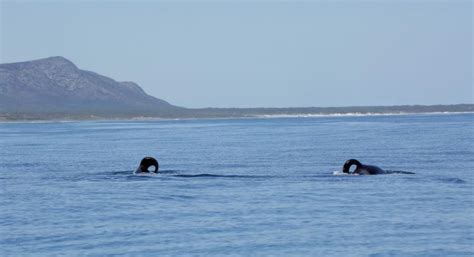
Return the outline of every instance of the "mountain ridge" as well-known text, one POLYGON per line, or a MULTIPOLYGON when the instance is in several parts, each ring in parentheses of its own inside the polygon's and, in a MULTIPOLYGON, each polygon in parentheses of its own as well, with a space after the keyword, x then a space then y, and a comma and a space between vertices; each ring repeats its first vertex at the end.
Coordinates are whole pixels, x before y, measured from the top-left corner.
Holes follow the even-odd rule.
POLYGON ((63 57, 57 56, 36 60, 23 62, 0 64, 0 112, 57 114, 74 114, 122 116, 122 114, 131 115, 164 115, 184 108, 172 105, 165 101, 149 95, 140 87, 136 83, 128 81, 120 82, 94 72, 80 69, 75 64, 63 57))
POLYGON ((438 105, 363 106, 341 107, 263 108, 209 108, 191 109, 173 105, 163 100, 147 94, 139 85, 131 81, 124 81, 120 82, 94 72, 80 69, 72 61, 60 56, 54 56, 47 58, 22 62, 0 64, 0 120, 26 120, 97 119, 127 119, 140 117, 147 118, 227 118, 298 115, 352 114, 422 113, 445 112, 474 112, 474 104, 438 105))

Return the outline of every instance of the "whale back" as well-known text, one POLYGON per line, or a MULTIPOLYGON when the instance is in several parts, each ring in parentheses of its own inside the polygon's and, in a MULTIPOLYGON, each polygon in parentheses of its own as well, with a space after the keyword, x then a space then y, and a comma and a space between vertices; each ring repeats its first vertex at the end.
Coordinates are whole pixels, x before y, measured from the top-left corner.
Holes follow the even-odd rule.
POLYGON ((344 163, 343 168, 343 173, 354 174, 367 175, 371 175, 387 173, 384 170, 376 166, 370 165, 365 165, 359 162, 358 160, 354 159, 349 159, 344 163), (350 168, 354 165, 356 165, 356 169, 352 172, 351 173, 350 168))
POLYGON ((154 167, 154 171, 151 172, 157 173, 159 169, 159 164, 157 160, 155 158, 151 157, 146 157, 142 159, 139 166, 137 170, 137 172, 149 172, 149 170, 148 169, 153 166, 154 167))
POLYGON ((361 165, 354 173, 362 174, 367 175, 369 175, 382 174, 386 172, 382 169, 376 166, 370 165, 361 165))
POLYGON ((343 173, 351 173, 350 171, 350 168, 354 165, 356 165, 356 169, 353 173, 357 173, 356 172, 361 166, 362 165, 358 160, 354 159, 350 159, 346 161, 343 166, 343 173))

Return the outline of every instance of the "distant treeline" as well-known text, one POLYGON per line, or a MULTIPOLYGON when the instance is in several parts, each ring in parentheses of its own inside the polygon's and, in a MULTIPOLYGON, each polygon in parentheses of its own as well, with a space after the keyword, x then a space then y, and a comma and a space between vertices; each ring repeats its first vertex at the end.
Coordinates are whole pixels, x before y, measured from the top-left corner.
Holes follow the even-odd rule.
POLYGON ((389 106, 364 106, 342 107, 306 107, 300 108, 296 107, 292 108, 216 108, 194 109, 188 109, 193 114, 197 116, 220 117, 249 117, 269 115, 320 115, 343 114, 378 114, 401 113, 425 113, 448 112, 474 112, 474 104, 457 104, 455 105, 411 105, 389 106))
POLYGON ((86 120, 109 119, 160 118, 168 119, 185 118, 238 118, 285 115, 309 115, 362 114, 402 114, 425 113, 458 113, 474 112, 474 104, 458 104, 454 105, 411 105, 389 106, 365 106, 343 107, 320 107, 288 108, 208 108, 194 109, 184 108, 157 110, 156 109, 143 112, 137 112, 137 110, 123 111, 119 111, 102 109, 101 111, 85 110, 74 112, 55 112, 50 110, 46 111, 37 110, 33 112, 29 111, 5 112, 0 111, 0 120, 6 121, 25 120, 86 120))

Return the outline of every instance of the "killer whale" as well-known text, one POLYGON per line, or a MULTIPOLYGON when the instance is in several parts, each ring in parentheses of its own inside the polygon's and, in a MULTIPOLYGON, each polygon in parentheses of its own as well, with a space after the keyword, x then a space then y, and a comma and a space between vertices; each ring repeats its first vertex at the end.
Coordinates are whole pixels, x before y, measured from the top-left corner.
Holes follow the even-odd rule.
POLYGON ((159 168, 159 164, 157 160, 155 158, 151 157, 144 157, 141 161, 137 169, 136 169, 135 173, 158 173, 159 168), (149 170, 150 167, 154 167, 154 170, 149 170))
POLYGON ((384 170, 376 166, 363 164, 357 160, 355 159, 349 159, 344 163, 342 171, 345 173, 349 174, 368 175, 385 174, 388 173, 384 170), (350 169, 354 164, 357 168, 355 170, 351 172, 350 169))

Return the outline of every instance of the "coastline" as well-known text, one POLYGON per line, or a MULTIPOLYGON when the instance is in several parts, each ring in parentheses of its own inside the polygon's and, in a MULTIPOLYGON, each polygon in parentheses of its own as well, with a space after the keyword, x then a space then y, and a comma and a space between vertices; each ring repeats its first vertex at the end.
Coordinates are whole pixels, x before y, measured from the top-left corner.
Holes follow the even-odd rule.
POLYGON ((428 115, 455 115, 474 114, 474 111, 468 111, 452 112, 447 111, 443 112, 390 112, 384 113, 380 112, 362 113, 358 112, 350 113, 311 113, 289 114, 267 114, 259 115, 239 116, 217 117, 191 117, 175 118, 153 117, 141 117, 119 118, 121 117, 113 118, 101 117, 87 118, 43 119, 14 119, 8 120, 4 119, 0 119, 0 124, 27 123, 64 123, 87 122, 110 122, 157 121, 182 121, 205 120, 234 120, 257 119, 280 119, 303 118, 325 118, 332 117, 336 118, 353 117, 367 117, 390 116, 405 116, 428 115))

